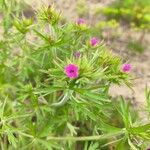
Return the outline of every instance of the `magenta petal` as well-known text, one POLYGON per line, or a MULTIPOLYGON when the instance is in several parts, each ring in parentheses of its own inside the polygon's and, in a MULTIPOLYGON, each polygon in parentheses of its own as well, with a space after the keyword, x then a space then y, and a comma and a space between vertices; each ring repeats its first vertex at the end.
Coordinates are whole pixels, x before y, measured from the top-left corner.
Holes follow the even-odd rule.
POLYGON ((123 64, 122 67, 122 71, 125 72, 130 72, 132 67, 131 68, 131 64, 123 64))
POLYGON ((79 69, 78 66, 77 66, 73 64, 70 64, 66 66, 64 70, 65 74, 70 78, 77 78, 79 73, 79 69))
POLYGON ((81 53, 78 51, 77 50, 74 54, 75 59, 76 58, 80 58, 81 53))
POLYGON ((98 44, 99 40, 98 38, 94 37, 90 40, 91 47, 92 46, 96 46, 98 44))
POLYGON ((85 20, 81 18, 80 17, 77 21, 78 26, 79 25, 86 24, 85 20))

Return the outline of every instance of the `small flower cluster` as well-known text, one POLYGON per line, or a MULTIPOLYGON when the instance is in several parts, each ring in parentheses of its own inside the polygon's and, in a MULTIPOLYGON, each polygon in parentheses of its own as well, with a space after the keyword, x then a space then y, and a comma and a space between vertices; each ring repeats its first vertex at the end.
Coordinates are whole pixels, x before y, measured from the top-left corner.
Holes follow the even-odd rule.
MULTIPOLYGON (((77 78, 79 74, 79 67, 77 65, 73 64, 70 64, 64 67, 66 68, 64 69, 65 73, 67 76, 67 77, 72 78, 77 78)), ((131 70, 131 64, 123 64, 122 67, 122 71, 126 73, 130 72, 131 70)))
MULTIPOLYGON (((68 64, 70 65, 65 66, 64 73, 65 71, 66 76, 73 79, 74 78, 78 78, 79 74, 79 67, 77 65, 73 64, 68 64)), ((132 67, 131 68, 131 64, 126 63, 124 64, 123 64, 121 69, 122 71, 122 72, 126 73, 130 72, 132 67)), ((94 37, 92 37, 89 42, 90 44, 90 46, 94 47, 98 45, 100 41, 98 38, 94 37)), ((86 21, 84 19, 80 18, 76 21, 77 26, 78 25, 86 25, 86 21)), ((76 59, 80 58, 81 54, 81 53, 80 51, 76 51, 75 53, 74 51, 74 56, 76 59)))

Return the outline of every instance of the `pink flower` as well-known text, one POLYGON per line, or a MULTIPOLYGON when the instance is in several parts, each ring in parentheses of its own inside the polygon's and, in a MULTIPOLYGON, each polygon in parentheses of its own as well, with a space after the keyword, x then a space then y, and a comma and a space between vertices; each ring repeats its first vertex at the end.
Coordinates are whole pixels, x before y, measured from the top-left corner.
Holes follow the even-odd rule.
POLYGON ((78 59, 78 57, 79 59, 81 55, 80 51, 76 51, 74 54, 74 57, 78 59))
POLYGON ((80 18, 79 18, 76 23, 78 24, 76 25, 82 25, 86 24, 86 21, 84 19, 80 18))
POLYGON ((122 71, 125 72, 130 72, 131 68, 132 68, 131 65, 132 64, 123 64, 122 67, 122 71))
POLYGON ((92 46, 96 46, 98 44, 99 40, 98 38, 94 37, 90 40, 90 45, 92 46))
POLYGON ((70 64, 66 66, 64 70, 65 74, 70 78, 77 78, 79 73, 79 70, 78 66, 77 66, 74 64, 70 64))

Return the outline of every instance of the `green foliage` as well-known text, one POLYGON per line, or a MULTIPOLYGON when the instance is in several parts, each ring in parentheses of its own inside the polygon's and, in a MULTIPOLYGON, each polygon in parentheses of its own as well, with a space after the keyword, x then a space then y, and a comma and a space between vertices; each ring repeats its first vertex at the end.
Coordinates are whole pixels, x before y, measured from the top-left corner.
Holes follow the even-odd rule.
POLYGON ((57 24, 60 18, 60 13, 56 12, 55 11, 54 6, 50 6, 47 8, 48 7, 43 7, 40 11, 39 9, 37 16, 38 14, 38 18, 42 20, 51 24, 52 25, 53 25, 57 24))
POLYGON ((18 31, 19 30, 21 33, 26 34, 24 33, 28 32, 29 28, 32 24, 32 19, 23 19, 20 21, 19 19, 15 19, 17 20, 14 20, 14 25, 18 31))
POLYGON ((141 43, 138 41, 132 41, 128 42, 128 46, 127 44, 128 49, 134 52, 136 52, 140 53, 144 52, 145 48, 142 44, 143 43, 141 43))
POLYGON ((96 24, 94 30, 92 32, 96 37, 100 37, 100 39, 105 39, 106 37, 109 38, 114 38, 118 37, 119 33, 117 33, 117 30, 119 26, 119 24, 116 20, 112 19, 113 20, 106 21, 102 21, 102 20, 97 23, 96 24), (104 32, 106 34, 107 32, 107 35, 103 35, 104 32))
POLYGON ((139 30, 150 30, 150 25, 149 27, 150 21, 150 4, 149 0, 143 0, 145 1, 138 0, 140 1, 134 0, 126 0, 124 1, 120 0, 116 0, 112 5, 112 6, 107 7, 102 10, 102 11, 108 18, 109 19, 115 19, 120 22, 126 23, 129 26, 139 30))
POLYGON ((23 11, 29 7, 24 1, 24 0, 0 0, 0 13, 3 17, 3 21, 2 24, 3 22, 4 33, 8 33, 7 32, 13 25, 13 19, 16 15, 18 17, 22 15, 23 11))
MULTIPOLYGON (((95 46, 90 45, 91 33, 92 28, 86 26, 81 26, 74 23, 60 24, 60 14, 52 7, 44 7, 37 12, 36 20, 19 17, 14 15, 12 19, 12 25, 10 26, 0 42, 0 131, 0 144, 2 150, 16 150, 20 149, 31 150, 58 150, 62 149, 73 150, 80 149, 91 150, 98 149, 109 150, 111 145, 116 149, 144 149, 148 146, 150 137, 150 127, 149 123, 144 124, 138 119, 138 115, 123 98, 114 101, 108 93, 111 84, 115 84, 131 86, 130 81, 130 75, 121 70, 122 63, 121 59, 111 53, 104 43, 100 42, 95 46), (79 77, 72 79, 65 75, 64 68, 69 64, 76 64, 79 69, 79 77), (82 55, 78 58, 73 55, 78 50, 82 55)), ((6 24, 3 24, 4 28, 6 24)))
POLYGON ((77 7, 76 5, 77 14, 80 16, 78 17, 83 17, 87 16, 89 11, 88 6, 86 0, 78 0, 77 3, 77 7))
POLYGON ((99 24, 98 22, 96 26, 101 29, 110 28, 117 28, 119 26, 118 22, 115 21, 117 20, 113 20, 113 19, 109 21, 100 21, 99 24))

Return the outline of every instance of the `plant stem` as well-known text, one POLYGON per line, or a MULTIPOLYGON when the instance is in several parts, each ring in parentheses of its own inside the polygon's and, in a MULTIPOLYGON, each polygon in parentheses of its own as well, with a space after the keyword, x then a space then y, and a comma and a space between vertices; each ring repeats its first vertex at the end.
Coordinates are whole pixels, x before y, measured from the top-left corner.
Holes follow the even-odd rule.
POLYGON ((90 141, 99 140, 106 139, 112 137, 117 136, 121 134, 125 133, 125 130, 121 130, 121 131, 113 133, 113 134, 100 135, 90 136, 75 137, 70 136, 62 137, 54 137, 50 136, 46 139, 48 140, 61 141, 90 141))
POLYGON ((60 107, 64 105, 65 103, 66 105, 66 103, 69 99, 71 96, 73 92, 74 91, 69 91, 65 93, 63 98, 62 99, 62 100, 57 103, 54 103, 50 105, 53 107, 60 107))

